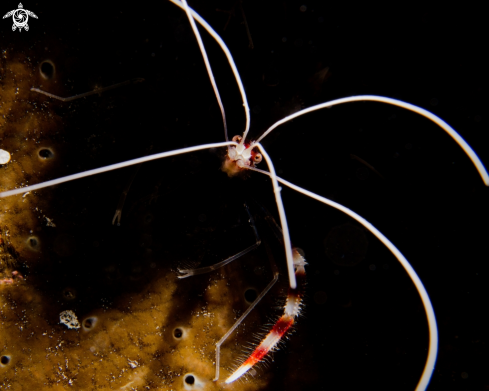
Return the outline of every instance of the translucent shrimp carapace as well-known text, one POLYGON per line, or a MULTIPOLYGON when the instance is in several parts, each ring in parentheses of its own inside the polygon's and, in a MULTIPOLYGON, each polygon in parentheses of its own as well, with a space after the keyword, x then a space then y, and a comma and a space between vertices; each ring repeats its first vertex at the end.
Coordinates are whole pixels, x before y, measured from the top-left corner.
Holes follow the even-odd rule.
POLYGON ((229 177, 233 177, 249 167, 254 167, 262 161, 262 156, 258 151, 253 142, 250 143, 244 142, 242 136, 237 135, 231 140, 239 144, 237 145, 230 145, 221 169, 227 173, 229 177))

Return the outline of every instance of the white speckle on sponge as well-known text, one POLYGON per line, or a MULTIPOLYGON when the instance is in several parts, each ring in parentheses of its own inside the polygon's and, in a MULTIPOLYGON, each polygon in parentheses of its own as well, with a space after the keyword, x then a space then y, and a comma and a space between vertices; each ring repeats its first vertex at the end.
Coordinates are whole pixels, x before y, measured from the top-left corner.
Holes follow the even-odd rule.
POLYGON ((2 149, 0 149, 0 164, 6 164, 10 161, 11 157, 10 153, 9 152, 2 149))
POLYGON ((80 325, 78 320, 74 312, 70 310, 67 310, 60 313, 60 323, 64 324, 70 329, 76 329, 80 328, 80 325))
POLYGON ((135 368, 139 366, 139 363, 137 361, 128 359, 129 366, 134 369, 135 368))

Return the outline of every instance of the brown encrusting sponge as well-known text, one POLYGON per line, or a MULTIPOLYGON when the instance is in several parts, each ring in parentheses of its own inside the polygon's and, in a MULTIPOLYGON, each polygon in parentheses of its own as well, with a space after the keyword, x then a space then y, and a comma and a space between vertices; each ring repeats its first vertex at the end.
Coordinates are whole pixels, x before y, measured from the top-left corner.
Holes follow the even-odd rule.
MULTIPOLYGON (((241 199, 230 199, 218 187, 230 185, 229 178, 218 170, 219 162, 212 153, 203 152, 144 165, 136 172, 128 169, 0 199, 0 389, 25 390, 265 390, 274 377, 274 371, 257 369, 233 384, 223 383, 247 349, 256 344, 256 334, 267 332, 267 324, 275 322, 286 295, 287 279, 283 277, 221 347, 220 380, 215 382, 215 345, 251 303, 244 295, 249 291, 260 292, 271 281, 270 254, 281 254, 280 243, 269 233, 274 251, 257 250, 215 272, 178 280, 177 268, 213 264, 243 250, 255 242, 241 199), (110 225, 120 196, 130 178, 133 182, 125 203, 120 227, 110 225), (196 198, 195 189, 212 189, 196 198)), ((0 148, 8 158, 0 167, 0 191, 14 189, 147 154, 148 140, 138 137, 127 137, 121 113, 127 113, 138 96, 132 97, 136 87, 127 86, 70 102, 62 102, 30 90, 34 87, 64 97, 88 91, 69 86, 69 67, 60 68, 64 57, 39 58, 35 53, 3 50, 0 65, 0 148)), ((97 83, 88 81, 92 88, 105 87, 114 81, 97 83)), ((269 228, 265 225, 259 228, 261 237, 269 228)), ((283 267, 283 258, 273 261, 283 267)))
MULTIPOLYGON (((85 284, 84 259, 87 244, 104 252, 104 237, 87 241, 88 218, 76 208, 66 211, 66 199, 80 200, 76 194, 85 184, 75 184, 67 190, 46 189, 0 199, 0 389, 27 390, 103 389, 120 390, 190 390, 194 389, 217 390, 221 389, 254 390, 262 388, 267 384, 266 374, 249 381, 224 386, 226 367, 221 368, 222 380, 213 382, 215 370, 215 344, 248 305, 242 294, 249 286, 231 266, 209 276, 199 276, 185 280, 178 280, 176 271, 171 267, 177 260, 154 263, 154 255, 147 255, 153 248, 158 255, 159 245, 151 246, 154 233, 151 227, 152 215, 144 201, 136 203, 139 214, 133 219, 124 221, 130 232, 137 230, 142 236, 134 242, 144 247, 143 253, 131 253, 131 268, 127 271, 105 258, 100 264, 87 262, 98 279, 92 284, 85 284), (107 284, 115 291, 106 302, 97 290, 100 285, 107 284), (64 270, 66 264, 72 263, 72 268, 64 270), (235 278, 237 283, 229 284, 230 278, 235 278)), ((70 131, 69 122, 58 113, 67 106, 29 90, 34 84, 59 91, 53 62, 49 60, 51 78, 45 79, 46 63, 35 64, 25 55, 14 55, 4 50, 0 70, 0 148, 11 156, 1 167, 0 191, 21 187, 65 175, 66 167, 74 164, 70 151, 77 147, 67 142, 65 134, 70 131)), ((261 324, 265 321, 255 312, 222 349, 221 363, 229 367, 236 361, 249 337, 246 324, 261 324)))
MULTIPOLYGON (((224 386, 223 381, 213 382, 214 370, 214 344, 234 321, 233 304, 224 307, 220 296, 229 289, 226 278, 213 278, 204 294, 200 311, 194 310, 196 302, 185 308, 185 300, 170 300, 182 292, 173 272, 159 272, 157 277, 138 294, 122 297, 110 308, 95 308, 87 313, 76 314, 82 327, 69 327, 60 321, 60 314, 56 313, 58 305, 45 302, 41 293, 24 281, 11 285, 1 285, 0 323, 1 387, 13 389, 67 389, 72 386, 76 389, 106 389, 117 390, 146 389, 169 390, 194 389, 217 390, 221 389, 252 390, 259 389, 266 384, 266 376, 255 380, 224 386), (195 385, 185 383, 187 373, 194 377, 195 385)), ((236 354, 235 341, 223 351, 223 362, 231 362, 236 354)))
MULTIPOLYGON (((37 70, 26 55, 11 54, 7 49, 1 53, 0 66, 0 149, 11 155, 8 163, 0 164, 0 190, 4 190, 22 187, 48 179, 54 173, 53 168, 57 162, 59 150, 56 134, 62 129, 62 122, 60 117, 42 103, 33 98, 30 88, 38 79, 37 70), (50 155, 46 156, 46 151, 51 151, 50 155)), ((40 227, 51 218, 48 214, 49 194, 45 193, 42 197, 31 192, 21 195, 0 199, 0 224, 2 228, 3 240, 17 252, 23 262, 33 262, 40 257, 43 240, 40 227)), ((0 273, 5 272, 9 273, 7 260, 3 253, 1 256, 0 273)))

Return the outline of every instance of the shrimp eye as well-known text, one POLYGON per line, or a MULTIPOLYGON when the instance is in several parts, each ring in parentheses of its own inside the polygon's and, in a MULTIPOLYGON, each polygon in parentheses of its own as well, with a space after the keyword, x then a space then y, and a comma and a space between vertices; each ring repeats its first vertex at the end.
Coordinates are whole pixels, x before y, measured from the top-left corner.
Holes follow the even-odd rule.
POLYGON ((256 153, 253 158, 254 163, 256 163, 256 164, 261 162, 262 160, 262 155, 260 153, 256 153))
POLYGON ((233 142, 237 142, 237 143, 241 142, 242 138, 241 136, 237 135, 235 135, 232 139, 233 142))

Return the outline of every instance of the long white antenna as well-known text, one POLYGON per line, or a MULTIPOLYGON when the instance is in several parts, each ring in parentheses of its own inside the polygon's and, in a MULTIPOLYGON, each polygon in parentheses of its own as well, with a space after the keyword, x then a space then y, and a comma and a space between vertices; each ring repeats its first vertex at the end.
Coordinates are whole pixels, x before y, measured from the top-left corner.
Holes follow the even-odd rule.
POLYGON ((98 168, 44 182, 38 184, 6 191, 0 193, 0 198, 1 198, 36 190, 52 186, 66 182, 118 169, 125 167, 163 158, 202 150, 227 146, 232 145, 239 145, 231 140, 226 142, 214 143, 195 146, 151 155, 122 162, 103 167, 98 168))
POLYGON ((263 133, 257 140, 259 142, 273 130, 279 126, 293 119, 308 113, 325 108, 346 103, 362 101, 372 101, 390 104, 396 106, 403 108, 421 115, 434 122, 444 130, 455 140, 468 156, 474 164, 486 186, 489 186, 489 176, 484 166, 477 155, 473 150, 466 142, 453 128, 440 118, 432 113, 426 110, 406 102, 386 97, 371 95, 361 95, 337 99, 316 105, 302 110, 284 118, 274 124, 263 133))
MULTIPOLYGON (((188 7, 192 15, 205 30, 214 38, 221 48, 226 56, 229 64, 231 67, 241 95, 245 112, 246 122, 245 129, 243 135, 243 140, 245 139, 248 133, 250 125, 250 111, 245 91, 238 71, 233 58, 229 50, 224 42, 221 38, 203 18, 191 8, 188 7)), ((169 0, 173 3, 185 11, 185 6, 181 1, 177 0, 169 0)))
POLYGON ((224 126, 225 138, 226 141, 229 141, 227 127, 225 111, 223 105, 215 80, 210 63, 209 62, 207 54, 199 32, 189 7, 186 0, 182 0, 183 6, 184 4, 184 9, 187 15, 196 39, 197 39, 198 44, 205 64, 209 78, 215 93, 221 112, 224 126))
POLYGON ((346 214, 360 223, 382 242, 398 260, 406 271, 414 284, 421 298, 426 314, 428 323, 430 340, 429 343, 429 349, 426 363, 421 377, 415 391, 422 391, 426 390, 434 370, 437 356, 438 344, 438 334, 436 318, 433 307, 428 294, 422 282, 409 262, 397 248, 377 229, 365 219, 353 211, 340 204, 295 185, 275 175, 275 173, 267 172, 253 167, 253 171, 257 171, 269 176, 273 181, 277 181, 296 191, 332 207, 346 214))

